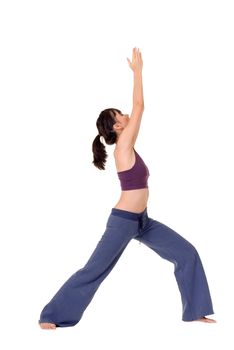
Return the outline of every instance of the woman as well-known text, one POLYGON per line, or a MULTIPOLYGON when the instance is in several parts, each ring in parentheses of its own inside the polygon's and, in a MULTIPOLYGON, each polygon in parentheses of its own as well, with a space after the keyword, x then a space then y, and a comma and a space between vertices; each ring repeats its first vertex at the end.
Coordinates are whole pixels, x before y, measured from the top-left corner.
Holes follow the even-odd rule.
POLYGON ((95 137, 92 147, 94 157, 93 162, 98 169, 104 169, 107 156, 104 144, 100 141, 102 136, 108 145, 116 144, 114 152, 116 167, 122 190, 119 200, 112 209, 107 221, 106 229, 95 249, 85 266, 72 275, 44 308, 41 313, 39 323, 42 329, 56 329, 56 327, 66 327, 73 326, 79 322, 85 310, 91 301, 100 285, 114 267, 129 242, 133 238, 142 242, 161 256, 174 264, 174 272, 181 296, 183 310, 182 321, 199 321, 211 323, 217 322, 204 316, 214 313, 208 285, 200 257, 194 246, 169 227, 149 217, 147 213, 147 202, 149 194, 147 181, 149 176, 149 170, 140 156, 134 148, 138 134, 144 109, 142 75, 143 61, 139 49, 133 48, 132 62, 127 58, 129 65, 134 74, 133 105, 131 117, 114 108, 110 108, 101 112, 96 123, 99 134, 95 137))

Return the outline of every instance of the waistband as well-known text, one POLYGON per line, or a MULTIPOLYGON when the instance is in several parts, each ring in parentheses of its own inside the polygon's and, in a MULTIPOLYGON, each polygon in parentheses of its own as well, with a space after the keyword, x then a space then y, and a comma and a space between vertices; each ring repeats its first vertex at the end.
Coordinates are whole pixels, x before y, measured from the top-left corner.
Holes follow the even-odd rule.
POLYGON ((147 206, 142 212, 138 213, 128 211, 121 209, 116 208, 112 208, 111 214, 117 216, 118 216, 132 220, 137 221, 143 218, 148 216, 147 213, 147 206))

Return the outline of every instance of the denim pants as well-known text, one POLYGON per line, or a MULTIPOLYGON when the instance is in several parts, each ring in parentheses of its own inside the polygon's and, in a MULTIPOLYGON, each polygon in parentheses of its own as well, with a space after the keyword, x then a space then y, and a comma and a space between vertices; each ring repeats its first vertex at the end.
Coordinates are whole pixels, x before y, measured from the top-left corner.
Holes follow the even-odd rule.
POLYGON ((158 255, 174 264, 174 273, 181 296, 182 306, 182 321, 192 321, 214 313, 211 298, 207 281, 200 257, 194 246, 173 230, 164 224, 149 217, 147 211, 147 207, 142 213, 135 213, 113 207, 108 218, 105 231, 93 252, 84 267, 75 272, 62 286, 50 301, 43 309, 40 316, 39 323, 46 322, 53 323, 58 327, 67 327, 76 325, 80 320, 85 310, 91 301, 103 280, 106 278, 113 268, 131 239, 136 239, 155 251, 158 255))

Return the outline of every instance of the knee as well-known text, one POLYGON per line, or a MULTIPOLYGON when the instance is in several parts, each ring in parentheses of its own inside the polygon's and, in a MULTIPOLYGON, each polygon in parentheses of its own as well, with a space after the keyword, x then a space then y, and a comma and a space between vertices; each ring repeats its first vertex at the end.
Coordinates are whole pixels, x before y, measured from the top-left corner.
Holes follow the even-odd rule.
POLYGON ((189 243, 188 246, 187 250, 188 250, 189 255, 193 257, 198 255, 198 252, 196 248, 193 244, 189 243))
POLYGON ((190 243, 189 242, 189 246, 187 252, 187 263, 190 264, 194 265, 198 260, 200 260, 199 254, 195 246, 190 243))
POLYGON ((190 243, 188 243, 185 248, 183 252, 181 252, 180 261, 178 268, 185 268, 192 265, 196 264, 197 260, 200 259, 199 256, 197 249, 190 243))

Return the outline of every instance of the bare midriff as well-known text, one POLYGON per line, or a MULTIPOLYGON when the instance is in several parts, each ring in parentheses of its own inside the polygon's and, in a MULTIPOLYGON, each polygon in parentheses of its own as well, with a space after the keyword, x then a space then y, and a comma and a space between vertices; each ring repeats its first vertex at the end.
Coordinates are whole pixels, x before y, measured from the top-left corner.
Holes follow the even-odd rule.
POLYGON ((114 207, 115 208, 137 213, 141 213, 147 206, 148 199, 149 195, 149 189, 147 188, 141 188, 143 189, 139 189, 123 191, 122 190, 121 195, 119 200, 117 203, 114 207))

